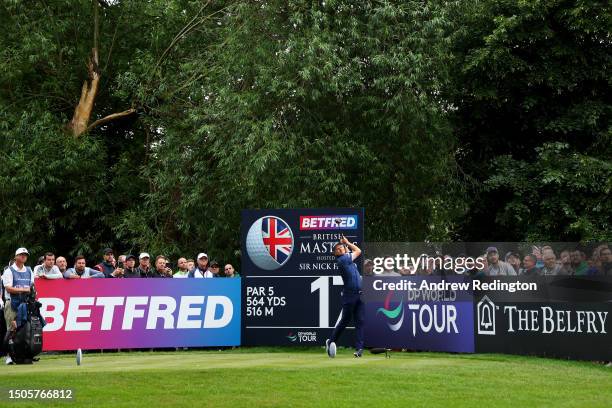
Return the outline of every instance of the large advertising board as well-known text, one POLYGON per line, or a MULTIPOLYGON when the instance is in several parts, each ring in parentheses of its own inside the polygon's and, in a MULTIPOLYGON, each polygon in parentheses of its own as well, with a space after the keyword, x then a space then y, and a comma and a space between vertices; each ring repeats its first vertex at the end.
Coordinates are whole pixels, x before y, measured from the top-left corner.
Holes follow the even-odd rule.
POLYGON ((241 279, 94 279, 50 281, 38 279, 36 283, 39 300, 42 304, 41 313, 47 323, 43 330, 43 350, 145 348, 226 346, 240 345, 241 279))
MULTIPOLYGON (((339 318, 341 309, 340 293, 343 282, 338 273, 338 265, 332 253, 333 246, 343 234, 359 247, 363 244, 363 209, 337 208, 312 209, 243 210, 242 214, 241 235, 242 239, 243 313, 243 345, 323 345, 339 318)), ((348 345, 352 340, 353 332, 350 328, 341 341, 348 345)), ((361 272, 361 260, 357 260, 358 267, 361 272)))

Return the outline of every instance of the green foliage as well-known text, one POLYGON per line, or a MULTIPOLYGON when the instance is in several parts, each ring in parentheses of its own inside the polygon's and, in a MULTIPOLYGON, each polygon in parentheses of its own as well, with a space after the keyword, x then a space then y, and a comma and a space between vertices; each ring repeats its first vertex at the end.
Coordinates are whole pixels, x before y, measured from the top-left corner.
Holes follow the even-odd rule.
POLYGON ((165 129, 155 154, 168 159, 149 170, 155 189, 149 197, 150 210, 159 227, 153 231, 185 246, 199 245, 218 253, 238 247, 240 210, 244 208, 350 206, 365 206, 369 240, 448 238, 448 225, 456 211, 456 203, 448 201, 453 185, 453 141, 440 91, 448 80, 445 59, 444 33, 448 23, 435 7, 416 2, 329 2, 322 6, 308 2, 265 2, 245 2, 234 5, 221 22, 223 45, 214 50, 207 65, 189 64, 185 67, 201 78, 174 96, 173 103, 162 107, 158 126, 165 129), (179 121, 170 122, 164 119, 180 109, 187 114, 179 121))
POLYGON ((10 249, 26 245, 31 252, 40 253, 49 250, 68 251, 73 255, 79 252, 90 254, 99 250, 98 245, 109 238, 104 229, 105 210, 108 206, 109 198, 99 193, 105 191, 107 170, 100 158, 105 156, 104 146, 95 140, 78 141, 63 135, 60 125, 47 113, 23 113, 20 118, 5 118, 0 129, 0 140, 2 144, 2 165, 0 169, 0 201, 2 209, 0 243, 6 258, 11 253, 10 249))
POLYGON ((365 207, 367 240, 433 240, 610 239, 610 145, 610 5, 606 2, 544 0, 533 2, 506 0, 435 2, 403 1, 217 1, 159 0, 143 2, 114 1, 100 8, 100 69, 102 78, 91 121, 134 107, 140 114, 96 128, 76 141, 65 132, 88 74, 85 65, 93 44, 93 2, 88 0, 41 2, 11 1, 0 3, 0 150, 1 254, 10 254, 18 244, 73 255, 80 252, 93 258, 101 247, 111 245, 121 251, 192 255, 201 250, 230 261, 238 258, 240 210, 244 208, 348 206, 365 207))
POLYGON ((457 108, 455 123, 456 135, 463 146, 459 163, 472 182, 485 184, 473 191, 471 207, 460 233, 467 240, 513 240, 536 239, 559 240, 610 239, 611 212, 609 205, 610 184, 610 159, 612 155, 610 64, 612 60, 609 29, 612 25, 610 2, 598 1, 571 2, 555 0, 527 1, 498 1, 470 2, 452 12, 458 28, 452 37, 456 73, 449 97, 457 108))
POLYGON ((572 152, 567 144, 557 143, 548 143, 537 149, 537 159, 532 163, 514 160, 509 156, 499 156, 495 162, 498 171, 486 181, 486 191, 509 190, 514 194, 508 201, 496 221, 510 231, 520 228, 526 240, 535 242, 546 237, 556 237, 560 240, 568 240, 575 236, 587 241, 604 241, 610 238, 610 215, 612 211, 612 202, 609 198, 612 192, 612 163, 592 156, 572 152))

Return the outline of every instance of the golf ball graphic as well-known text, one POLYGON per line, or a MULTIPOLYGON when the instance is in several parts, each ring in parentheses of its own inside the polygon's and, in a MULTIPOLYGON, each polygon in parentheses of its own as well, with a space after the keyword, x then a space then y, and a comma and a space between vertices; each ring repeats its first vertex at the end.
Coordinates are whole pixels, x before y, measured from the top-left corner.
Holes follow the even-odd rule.
POLYGON ((246 245, 247 252, 252 262, 261 269, 268 270, 276 270, 286 263, 292 254, 294 240, 292 231, 288 224, 283 220, 277 217, 271 216, 266 216, 258 219, 251 226, 247 234, 246 245))

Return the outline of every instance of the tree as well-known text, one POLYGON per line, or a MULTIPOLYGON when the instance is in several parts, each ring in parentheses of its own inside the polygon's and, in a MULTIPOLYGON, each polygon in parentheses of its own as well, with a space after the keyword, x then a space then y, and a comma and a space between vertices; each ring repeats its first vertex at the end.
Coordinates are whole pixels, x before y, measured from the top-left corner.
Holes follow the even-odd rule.
POLYGON ((206 248, 229 257, 238 246, 240 209, 248 208, 348 206, 366 206, 368 240, 448 238, 451 223, 462 205, 451 195, 455 190, 453 153, 454 145, 447 117, 447 107, 439 95, 448 80, 444 13, 438 8, 418 2, 299 2, 268 1, 235 3, 217 24, 224 28, 205 61, 197 56, 181 67, 188 72, 187 81, 168 85, 169 95, 159 107, 158 128, 163 128, 163 136, 153 153, 164 160, 149 164, 147 173, 156 188, 147 197, 147 212, 136 213, 123 225, 126 232, 141 220, 154 219, 156 228, 136 234, 160 245, 170 242, 181 248, 206 248))
POLYGON ((93 257, 101 247, 111 245, 120 250, 138 250, 116 235, 115 228, 123 221, 125 211, 138 211, 151 184, 142 175, 153 140, 149 125, 133 113, 118 119, 112 115, 131 106, 140 107, 143 112, 157 99, 163 64, 155 65, 177 33, 177 28, 187 23, 203 6, 189 1, 109 2, 100 8, 89 0, 30 3, 23 1, 3 2, 0 6, 0 22, 4 28, 0 41, 0 150, 4 159, 0 171, 0 200, 4 203, 0 239, 1 253, 10 254, 16 246, 28 245, 33 251, 51 249, 70 256, 80 253, 93 257), (74 140, 73 134, 82 134, 90 129, 88 137, 74 140), (76 106, 86 108, 87 113, 74 115, 76 106), (88 92, 94 88, 91 69, 96 73, 95 93, 88 92))
POLYGON ((465 2, 453 11, 453 20, 458 28, 453 37, 454 75, 448 98, 457 109, 454 125, 460 143, 459 160, 468 180, 475 184, 472 194, 471 208, 459 233, 467 240, 521 240, 530 239, 555 240, 610 239, 610 199, 611 115, 612 111, 609 67, 612 59, 609 29, 612 16, 609 2, 544 0, 532 2, 496 1, 465 2))

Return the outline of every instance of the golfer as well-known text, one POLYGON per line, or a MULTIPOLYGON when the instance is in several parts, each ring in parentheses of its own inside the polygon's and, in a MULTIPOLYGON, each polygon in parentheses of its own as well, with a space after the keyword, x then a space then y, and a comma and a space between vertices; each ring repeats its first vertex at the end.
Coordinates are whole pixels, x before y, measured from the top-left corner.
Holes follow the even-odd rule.
POLYGON ((349 242, 347 238, 342 236, 340 242, 335 245, 333 251, 339 266, 344 285, 341 295, 342 297, 342 311, 340 320, 334 329, 331 338, 326 340, 326 349, 329 357, 332 358, 336 356, 336 345, 335 343, 349 323, 354 315, 356 338, 355 350, 354 357, 362 357, 364 342, 363 328, 364 316, 364 304, 361 299, 361 277, 354 260, 361 255, 361 250, 355 245, 349 242))

